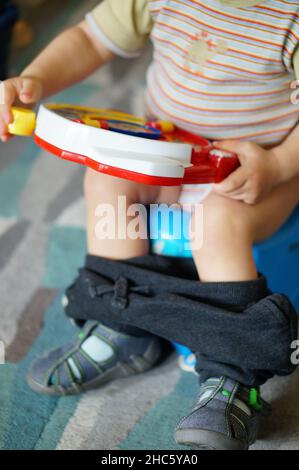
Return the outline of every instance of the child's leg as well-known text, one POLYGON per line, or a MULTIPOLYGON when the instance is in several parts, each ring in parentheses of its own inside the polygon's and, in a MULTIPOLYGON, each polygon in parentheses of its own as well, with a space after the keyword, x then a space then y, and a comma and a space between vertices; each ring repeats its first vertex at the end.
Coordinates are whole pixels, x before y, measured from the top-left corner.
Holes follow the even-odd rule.
MULTIPOLYGON (((70 394, 92 389, 103 384, 107 381, 146 371, 154 365, 160 356, 161 348, 161 343, 160 339, 141 329, 113 322, 109 319, 105 326, 100 322, 86 321, 78 337, 71 343, 63 346, 45 355, 34 362, 28 375, 29 385, 36 391, 53 395, 70 394)), ((88 169, 85 180, 85 192, 87 205, 88 221, 87 225, 89 262, 95 263, 110 259, 114 267, 122 260, 139 257, 147 254, 149 246, 147 239, 131 238, 127 235, 127 225, 132 217, 126 217, 125 213, 129 206, 136 203, 147 204, 155 202, 172 202, 173 198, 178 198, 179 188, 162 188, 155 186, 147 186, 97 173, 88 169), (119 238, 117 223, 115 229, 115 237, 108 239, 96 233, 96 226, 101 216, 105 218, 110 211, 115 215, 115 219, 109 222, 113 225, 118 219, 118 214, 122 220, 121 234, 119 238), (124 206, 118 207, 119 197, 123 198, 121 202, 124 206)), ((94 285, 90 285, 84 271, 90 267, 86 266, 80 272, 75 284, 81 292, 76 298, 75 304, 80 308, 86 291, 97 286, 100 278, 89 269, 88 273, 94 276, 94 285)), ((88 311, 93 309, 92 294, 85 304, 88 311)), ((63 299, 66 307, 70 301, 67 296, 63 299)))
POLYGON ((205 201, 204 226, 204 240, 202 248, 194 252, 194 257, 203 286, 211 286, 220 301, 227 296, 231 306, 235 308, 236 313, 232 313, 232 308, 217 318, 211 308, 210 335, 211 347, 207 355, 207 343, 201 353, 197 355, 201 384, 198 400, 192 412, 180 421, 176 431, 176 439, 179 444, 191 445, 197 448, 207 447, 215 449, 246 449, 256 440, 261 416, 269 411, 269 406, 260 397, 258 386, 277 373, 287 376, 292 370, 291 361, 292 343, 297 335, 297 319, 294 309, 287 307, 289 301, 283 296, 264 292, 262 300, 258 299, 254 286, 259 286, 259 281, 252 254, 252 244, 271 236, 287 219, 299 202, 299 177, 278 188, 264 200, 258 204, 250 206, 213 194, 205 201), (285 357, 284 367, 276 369, 274 365, 275 361, 272 354, 277 349, 279 358, 285 357), (234 344, 224 361, 222 355, 227 349, 230 336, 234 337, 234 344), (279 324, 281 328, 275 340, 272 334, 279 324), (249 363, 253 358, 256 362, 255 368, 250 367, 249 363), (223 326, 223 332, 217 326, 218 321, 223 326), (223 335, 226 328, 231 336, 223 335), (242 356, 238 354, 243 347, 244 352, 242 356), (244 310, 242 304, 251 306, 244 310), (284 337, 284 331, 290 332, 284 337), (247 302, 242 300, 247 296, 247 302))
MULTIPOLYGON (((269 376, 290 370, 289 345, 293 336, 293 309, 290 302, 275 297, 263 302, 270 295, 264 277, 258 279, 252 259, 251 248, 254 237, 253 217, 242 216, 260 209, 261 217, 267 226, 267 236, 280 225, 297 203, 297 180, 277 190, 264 202, 254 207, 238 204, 222 198, 218 206, 212 205, 213 195, 206 201, 204 246, 200 251, 207 260, 203 265, 198 253, 197 261, 203 281, 199 283, 196 273, 191 269, 186 270, 186 264, 179 260, 165 257, 141 256, 127 260, 113 260, 98 256, 88 256, 85 266, 77 280, 67 292, 68 302, 65 314, 76 320, 93 319, 112 327, 122 328, 129 325, 186 345, 193 350, 215 358, 215 339, 222 350, 217 352, 218 366, 222 365, 222 371, 248 385, 261 384, 269 376), (266 356, 248 355, 248 347, 254 347, 253 336, 259 334, 264 318, 273 323, 267 335, 263 335, 260 349, 269 350, 269 341, 278 342, 276 348, 270 348, 271 360, 266 356), (201 270, 209 268, 208 263, 216 270, 221 266, 222 271, 208 282, 201 270), (236 348, 240 332, 249 332, 242 348, 236 348), (222 265, 218 259, 226 255, 225 250, 233 244, 234 248, 222 265), (269 210, 275 214, 274 226, 267 222, 266 214, 269 210), (238 268, 237 274, 226 276, 226 269, 238 268), (286 327, 276 319, 288 317, 290 321, 286 327), (214 338, 213 344, 208 341, 212 321, 214 338), (228 207, 242 207, 242 212, 229 211, 228 207), (264 309, 272 314, 266 317, 259 313, 264 309), (272 210, 276 200, 281 210, 272 210), (237 363, 242 364, 242 371, 232 366, 237 363), (251 311, 249 307, 257 302, 258 306, 251 311), (272 309, 263 304, 272 303, 272 309), (235 316, 234 312, 245 312, 235 316), (214 210, 209 210, 209 203, 214 210), (249 253, 244 258, 243 252, 249 253)), ((208 371, 214 371, 214 364, 210 357, 208 371)), ((256 239, 264 235, 256 230, 256 239)))
MULTIPOLYGON (((207 260, 196 259, 203 282, 199 282, 197 276, 185 271, 180 260, 165 257, 141 256, 129 259, 108 259, 113 255, 109 251, 119 246, 117 239, 103 251, 101 246, 89 250, 97 255, 87 257, 85 268, 80 273, 76 281, 67 292, 68 304, 65 311, 71 318, 83 320, 93 319, 116 330, 129 326, 144 331, 184 344, 196 352, 199 359, 198 368, 202 380, 206 380, 198 406, 178 427, 177 438, 179 442, 199 444, 205 439, 213 437, 215 446, 221 445, 226 448, 245 447, 255 439, 260 411, 264 406, 258 397, 257 387, 273 376, 290 374, 295 368, 290 359, 290 346, 297 337, 297 315, 288 299, 278 294, 270 294, 264 277, 258 278, 251 257, 252 242, 269 235, 284 221, 298 202, 297 181, 278 189, 262 203, 253 208, 216 197, 220 207, 213 202, 214 194, 206 202, 206 214, 204 226, 206 239, 201 251, 207 260), (217 275, 211 279, 202 270, 208 269, 207 262, 212 264, 217 275), (232 242, 235 249, 228 256, 225 250, 232 242), (215 258, 224 256, 225 263, 219 263, 215 258), (233 271, 226 278, 226 269, 233 271), (274 215, 270 224, 269 212, 274 215), (261 219, 267 227, 265 231, 261 219), (249 256, 243 256, 244 250, 249 256)), ((136 352, 137 338, 122 342, 121 359, 132 363, 132 348, 136 352)), ((144 338, 141 338, 137 362, 143 371, 144 357, 144 338)), ((132 250, 130 256, 142 255, 147 252, 147 245, 139 245, 138 251, 132 250)), ((150 202, 142 193, 138 199, 142 202, 150 202)), ((102 336, 104 329, 100 327, 96 334, 102 336)), ((97 379, 103 380, 101 373, 96 372, 97 379)), ((135 197, 130 196, 129 201, 135 203, 135 197)), ((117 256, 123 256, 120 248, 117 256)))
POLYGON ((257 279, 257 273, 253 257, 252 248, 253 243, 261 241, 269 237, 282 226, 299 203, 299 177, 277 188, 266 198, 256 205, 249 205, 212 193, 206 200, 204 204, 204 239, 202 248, 193 252, 194 258, 201 281, 212 282, 247 281, 257 279))
MULTIPOLYGON (((266 239, 279 229, 288 218, 299 203, 299 177, 286 184, 279 186, 263 200, 255 205, 249 205, 211 193, 204 203, 203 232, 203 243, 201 249, 193 249, 193 255, 201 283, 202 288, 211 286, 217 296, 217 302, 224 301, 237 310, 242 310, 242 306, 259 302, 263 296, 269 295, 269 291, 262 287, 265 278, 259 279, 253 256, 253 244, 266 239)), ((226 358, 226 366, 222 367, 222 371, 228 375, 246 384, 262 383, 266 381, 267 374, 256 371, 252 371, 246 362, 252 355, 238 357, 239 347, 235 343, 236 351, 232 350, 226 358), (236 363, 239 367, 239 372, 230 366, 236 363)), ((217 365, 211 360, 206 363, 204 357, 199 358, 197 370, 202 372, 202 376, 207 376, 217 371, 217 365)), ((253 332, 244 315, 243 342, 249 344, 249 337, 253 332)), ((270 328, 270 318, 263 315, 256 320, 257 332, 264 327, 263 322, 266 317, 270 328)), ((226 321, 233 331, 236 324, 236 319, 227 317, 226 321)), ((281 312, 285 309, 284 300, 275 300, 281 312)), ((265 352, 271 351, 271 341, 265 343, 265 352)), ((262 358, 257 351, 255 355, 257 359, 257 365, 262 363, 262 358)), ((290 357, 286 348, 281 352, 281 356, 290 357)), ((268 310, 265 305, 261 310, 261 314, 267 314, 268 310)), ((285 310, 284 317, 289 316, 285 310)), ((290 344, 284 344, 290 349, 290 344)), ((252 317, 248 316, 249 322, 252 317)))
POLYGON ((147 239, 130 239, 128 236, 124 237, 127 226, 135 216, 124 217, 124 207, 118 208, 119 197, 125 196, 126 200, 126 204, 125 211, 132 204, 139 203, 144 205, 159 202, 169 203, 176 202, 178 198, 179 192, 179 188, 172 188, 144 185, 98 173, 88 169, 85 179, 85 195, 87 204, 88 214, 87 233, 88 231, 88 248, 89 254, 106 258, 122 260, 147 254, 149 249, 149 244, 147 239), (114 208, 116 216, 116 237, 113 239, 99 239, 95 230, 96 225, 99 220, 96 210, 102 204, 109 204, 114 208), (120 228, 117 223, 119 210, 120 212, 120 217, 124 223, 120 228), (122 237, 118 237, 119 228, 121 229, 122 237))

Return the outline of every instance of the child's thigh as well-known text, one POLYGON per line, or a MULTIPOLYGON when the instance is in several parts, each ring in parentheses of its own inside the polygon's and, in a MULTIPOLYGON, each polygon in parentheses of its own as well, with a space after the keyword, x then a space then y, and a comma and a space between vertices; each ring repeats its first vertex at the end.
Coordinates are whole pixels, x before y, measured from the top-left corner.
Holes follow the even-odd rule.
POLYGON ((180 188, 176 187, 162 187, 142 184, 104 174, 88 169, 85 174, 84 189, 87 203, 100 202, 111 202, 121 196, 125 196, 130 203, 134 202, 143 204, 158 203, 162 203, 171 204, 177 202, 180 194, 180 188))
POLYGON ((209 239, 212 239, 215 234, 219 233, 223 237, 226 232, 229 234, 230 230, 247 240, 249 239, 253 242, 259 242, 265 240, 278 230, 287 220, 299 203, 299 176, 293 180, 279 186, 259 202, 253 205, 249 205, 220 195, 215 193, 211 193, 204 202, 204 229, 209 239))

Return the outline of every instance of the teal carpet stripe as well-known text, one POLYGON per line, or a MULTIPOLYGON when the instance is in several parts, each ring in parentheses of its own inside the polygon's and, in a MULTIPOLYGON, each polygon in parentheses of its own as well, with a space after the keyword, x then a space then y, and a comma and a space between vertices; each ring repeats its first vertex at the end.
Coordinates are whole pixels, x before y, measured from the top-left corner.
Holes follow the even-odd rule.
POLYGON ((1 383, 0 392, 0 450, 6 449, 7 436, 8 430, 8 423, 10 422, 10 418, 13 414, 15 410, 12 410, 12 406, 11 397, 14 392, 14 380, 17 368, 15 364, 6 364, 4 365, 0 365, 0 385, 1 383))
POLYGON ((36 444, 34 450, 51 450, 56 449, 57 446, 68 422, 72 417, 79 401, 80 401, 80 396, 69 396, 67 397, 61 397, 58 401, 57 399, 56 407, 51 416, 49 421, 46 425, 42 434, 36 444))
POLYGON ((119 450, 176 450, 187 449, 184 447, 176 445, 173 437, 175 427, 183 416, 190 410, 190 406, 193 402, 198 388, 198 379, 194 374, 186 373, 182 373, 182 376, 172 393, 162 399, 136 424, 127 437, 119 446, 119 450))
POLYGON ((65 319, 59 295, 47 313, 44 328, 26 358, 16 366, 1 366, 1 383, 5 384, 5 407, 0 411, 1 423, 0 439, 2 449, 11 450, 28 450, 36 448, 45 449, 55 449, 58 442, 69 419, 73 414, 80 397, 72 397, 71 399, 50 397, 34 393, 26 383, 26 376, 29 366, 33 359, 45 351, 56 347, 69 340, 74 334, 75 328, 65 319), (59 337, 56 336, 59 330, 59 337))
POLYGON ((47 288, 60 288, 68 286, 74 279, 79 268, 83 266, 86 252, 86 233, 84 229, 72 227, 59 227, 54 227, 50 229, 47 259, 47 270, 43 282, 43 286, 47 288))

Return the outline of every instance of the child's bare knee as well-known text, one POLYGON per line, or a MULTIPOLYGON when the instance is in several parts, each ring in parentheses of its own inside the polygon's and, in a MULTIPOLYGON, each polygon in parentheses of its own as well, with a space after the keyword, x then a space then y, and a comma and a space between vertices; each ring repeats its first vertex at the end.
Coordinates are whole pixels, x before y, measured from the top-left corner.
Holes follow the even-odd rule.
POLYGON ((215 239, 223 239, 226 237, 231 237, 232 244, 235 237, 252 238, 254 231, 254 219, 252 214, 253 208, 241 202, 220 196, 215 194, 211 194, 204 203, 203 212, 203 230, 205 242, 211 241, 215 241, 215 239))

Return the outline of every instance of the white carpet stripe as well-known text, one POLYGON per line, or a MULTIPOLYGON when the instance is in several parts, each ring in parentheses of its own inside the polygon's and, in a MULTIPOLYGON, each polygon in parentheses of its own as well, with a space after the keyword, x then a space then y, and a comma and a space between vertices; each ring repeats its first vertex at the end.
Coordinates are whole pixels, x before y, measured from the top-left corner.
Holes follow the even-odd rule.
POLYGON ((25 189, 22 195, 21 204, 22 216, 28 220, 42 220, 46 213, 47 209, 50 204, 56 197, 67 185, 68 182, 77 170, 77 166, 62 160, 45 152, 40 152, 34 164, 25 189))
POLYGON ((14 218, 0 218, 0 235, 4 234, 7 231, 16 223, 16 219, 14 218))
POLYGON ((137 422, 161 399, 171 393, 180 376, 176 361, 170 360, 160 367, 148 373, 112 383, 97 391, 90 392, 81 399, 73 417, 69 422, 58 446, 58 450, 70 450, 74 449, 87 450, 111 450, 117 448, 137 422))
POLYGON ((62 212, 56 221, 56 225, 60 226, 69 227, 79 227, 86 228, 86 205, 84 200, 85 199, 81 198, 76 201, 62 212))
POLYGON ((17 330, 17 322, 23 311, 34 293, 40 286, 44 270, 44 264, 47 241, 47 228, 41 224, 31 226, 23 240, 18 246, 13 256, 3 270, 0 271, 0 288, 1 310, 1 338, 9 345, 14 338, 17 330), (34 249, 28 249, 28 247, 34 247, 34 249))
POLYGON ((31 224, 23 239, 16 248, 14 255, 0 272, 1 325, 1 336, 8 346, 14 338, 17 330, 17 321, 34 293, 40 286, 44 273, 48 239, 48 226, 43 223, 44 214, 51 201, 55 197, 57 190, 62 189, 67 183, 68 177, 72 175, 76 168, 65 163, 65 168, 61 169, 60 162, 54 157, 43 155, 37 150, 39 157, 35 162, 21 198, 21 217, 26 220, 30 220, 31 224))

